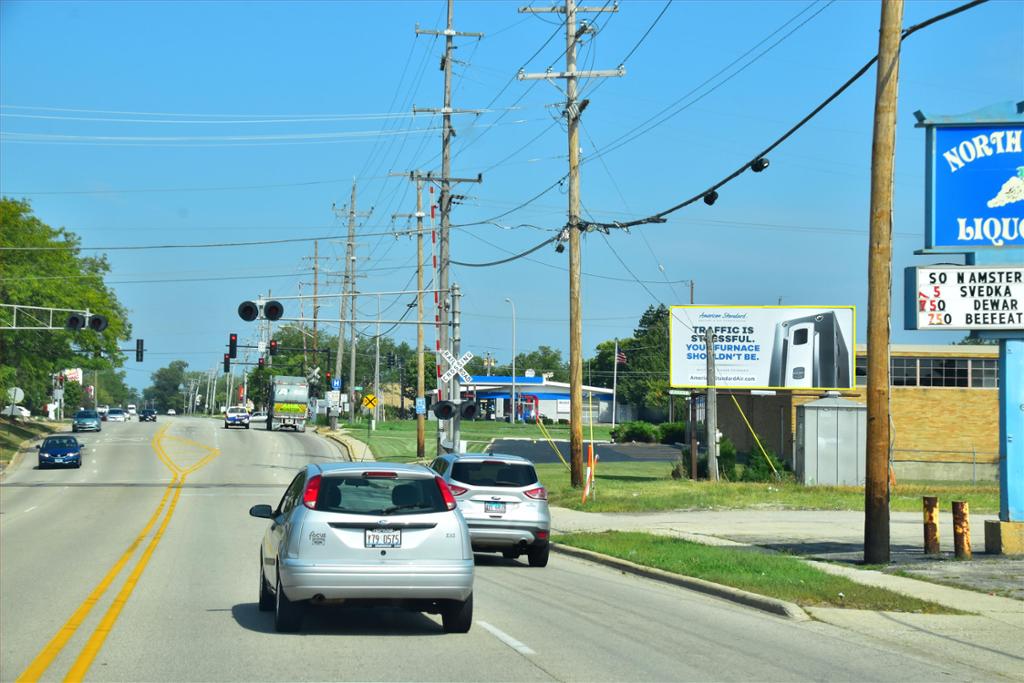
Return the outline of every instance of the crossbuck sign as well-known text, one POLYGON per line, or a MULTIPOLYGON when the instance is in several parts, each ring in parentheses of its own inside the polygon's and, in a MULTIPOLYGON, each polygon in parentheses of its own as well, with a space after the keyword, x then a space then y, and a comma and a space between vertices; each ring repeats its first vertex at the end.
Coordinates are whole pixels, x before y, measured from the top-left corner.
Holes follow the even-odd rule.
POLYGON ((463 381, 468 383, 472 381, 472 376, 464 370, 464 366, 475 356, 472 352, 467 351, 458 360, 448 350, 442 350, 442 357, 449 363, 449 368, 442 376, 442 382, 449 382, 457 373, 463 381))

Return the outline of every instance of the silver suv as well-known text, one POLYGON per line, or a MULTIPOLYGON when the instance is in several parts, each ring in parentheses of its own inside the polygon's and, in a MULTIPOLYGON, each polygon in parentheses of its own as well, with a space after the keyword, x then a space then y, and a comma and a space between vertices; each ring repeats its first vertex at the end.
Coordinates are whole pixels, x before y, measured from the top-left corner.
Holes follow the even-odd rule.
POLYGON ((482 454, 448 454, 435 459, 431 466, 448 484, 468 525, 473 549, 477 551, 501 552, 505 558, 513 559, 524 553, 528 556, 530 566, 545 567, 549 556, 550 517, 546 489, 539 481, 533 464, 527 459, 512 455, 482 454))
POLYGON ((274 510, 270 505, 256 505, 249 510, 251 516, 271 519, 260 548, 259 609, 274 612, 277 631, 295 631, 300 628, 305 604, 341 601, 347 606, 396 605, 417 611, 441 614, 444 632, 466 633, 472 625, 474 563, 467 526, 445 481, 424 466, 373 462, 310 464, 297 474, 274 510))

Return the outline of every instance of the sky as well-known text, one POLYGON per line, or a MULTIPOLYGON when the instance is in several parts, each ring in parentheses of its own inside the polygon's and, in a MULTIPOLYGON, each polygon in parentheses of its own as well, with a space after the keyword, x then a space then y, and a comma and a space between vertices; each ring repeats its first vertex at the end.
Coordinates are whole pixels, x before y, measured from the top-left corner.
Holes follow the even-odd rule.
MULTIPOLYGON (((0 194, 30 200, 39 219, 78 233, 90 253, 106 253, 112 268, 108 280, 130 312, 133 336, 147 340, 145 362, 127 361, 129 383, 141 389, 155 370, 180 357, 195 371, 219 367, 229 332, 255 336, 255 326, 236 317, 238 303, 268 292, 278 296, 312 293, 313 238, 320 238, 320 293, 340 292, 349 197, 356 183, 358 283, 361 292, 406 290, 415 286, 415 245, 402 214, 415 212, 414 184, 391 173, 440 170, 440 118, 411 110, 441 106, 443 40, 415 31, 445 28, 445 2, 3 2, 0 6, 0 194), (271 245, 129 250, 116 247, 284 240, 305 240, 271 245)), ((616 12, 581 15, 598 28, 579 47, 579 68, 612 71, 625 61, 625 76, 583 81, 581 202, 588 221, 622 220, 651 215, 700 192, 751 159, 836 89, 877 51, 880 3, 866 1, 704 2, 623 1, 616 12)), ((857 306, 858 343, 865 339, 871 144, 875 79, 874 69, 769 156, 768 170, 744 174, 721 189, 713 207, 698 201, 659 224, 584 236, 582 251, 583 350, 589 356, 603 340, 629 336, 649 304, 688 304, 692 281, 697 304, 857 306)), ((554 183, 568 171, 560 82, 516 80, 516 73, 564 69, 565 36, 557 14, 519 14, 519 3, 455 1, 455 30, 485 34, 456 40, 452 106, 485 111, 454 116, 453 175, 484 180, 458 185, 452 224, 491 221, 452 229, 452 259, 469 263, 490 262, 519 253, 553 236, 566 222, 567 191, 554 183)), ((964 334, 902 330, 902 269, 939 260, 913 254, 924 246, 924 131, 915 127, 914 110, 933 116, 963 113, 1024 96, 1024 3, 995 0, 914 34, 902 45, 895 175, 892 342, 943 345, 964 334)), ((451 267, 463 295, 463 349, 509 362, 513 343, 510 299, 516 303, 518 351, 549 345, 568 353, 568 255, 548 245, 528 257, 487 268, 451 267)), ((960 3, 907 2, 903 26, 917 23, 960 3)), ((398 318, 413 296, 381 296, 382 318, 398 318)), ((376 296, 359 299, 360 318, 376 318, 376 296)), ((398 341, 415 342, 415 327, 399 326, 390 333, 398 341)), ((337 318, 336 299, 321 300, 321 316, 337 318)), ((287 301, 286 317, 299 313, 297 301, 287 301)))

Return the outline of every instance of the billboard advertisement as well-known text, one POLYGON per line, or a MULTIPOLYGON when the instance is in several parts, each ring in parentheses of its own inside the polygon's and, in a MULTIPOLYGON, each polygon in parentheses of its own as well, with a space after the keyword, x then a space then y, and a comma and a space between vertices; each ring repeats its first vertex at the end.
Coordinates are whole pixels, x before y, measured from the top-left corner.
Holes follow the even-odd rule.
POLYGON ((670 321, 670 385, 675 388, 704 388, 708 387, 706 333, 709 328, 715 332, 715 387, 743 389, 827 389, 844 390, 853 388, 855 355, 855 310, 853 306, 703 306, 672 306, 670 321))
POLYGON ((926 207, 926 247, 961 251, 1024 246, 1024 152, 1022 146, 1023 123, 994 123, 970 125, 935 125, 928 128, 927 180, 929 197, 926 207))
POLYGON ((905 271, 905 329, 966 330, 1024 330, 1024 266, 972 266, 938 265, 934 266, 908 267, 905 271))

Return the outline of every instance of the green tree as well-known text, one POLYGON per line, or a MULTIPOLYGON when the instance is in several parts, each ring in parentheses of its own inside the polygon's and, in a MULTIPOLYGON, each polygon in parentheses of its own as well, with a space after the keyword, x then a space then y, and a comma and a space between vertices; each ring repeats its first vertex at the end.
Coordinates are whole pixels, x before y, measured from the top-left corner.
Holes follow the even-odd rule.
POLYGON ((172 408, 179 412, 183 412, 184 402, 181 386, 187 385, 186 370, 188 366, 187 362, 182 360, 175 360, 165 367, 157 370, 151 376, 151 385, 144 390, 143 395, 145 401, 162 411, 172 408))
MULTIPOLYGON (((106 316, 109 326, 101 334, 89 330, 71 331, 30 330, 14 331, 0 335, 0 367, 15 370, 14 384, 24 389, 28 406, 38 409, 49 400, 52 387, 52 375, 68 367, 102 367, 121 366, 124 358, 118 347, 131 336, 125 309, 103 281, 110 267, 104 257, 82 256, 77 235, 61 228, 52 228, 33 215, 29 202, 0 198, 0 247, 17 248, 3 251, 0 299, 3 303, 65 309, 84 310, 106 316)), ((9 309, 0 309, 0 322, 10 324, 9 309)))

